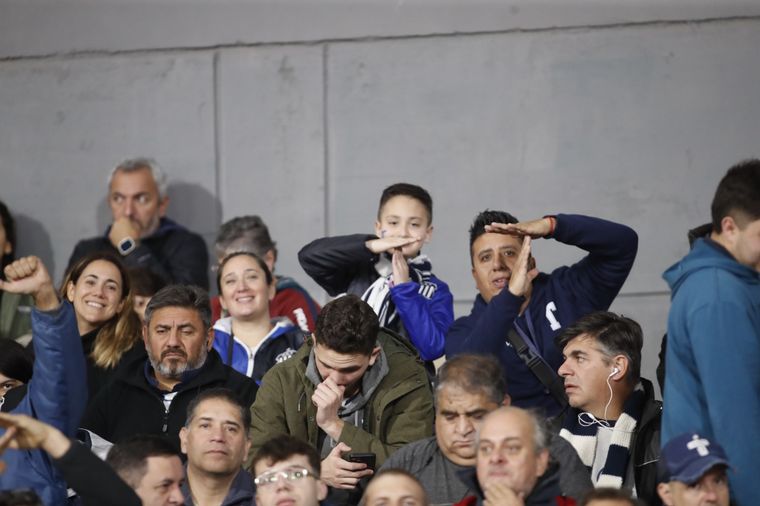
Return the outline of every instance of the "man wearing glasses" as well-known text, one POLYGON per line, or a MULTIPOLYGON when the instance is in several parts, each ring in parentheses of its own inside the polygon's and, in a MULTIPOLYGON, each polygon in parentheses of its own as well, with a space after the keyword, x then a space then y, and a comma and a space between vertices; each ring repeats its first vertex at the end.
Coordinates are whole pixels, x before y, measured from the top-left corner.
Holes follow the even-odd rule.
POLYGON ((279 504, 288 504, 292 506, 316 506, 327 496, 327 486, 320 478, 321 460, 315 449, 306 442, 288 435, 280 435, 263 444, 253 459, 252 469, 255 476, 256 492, 255 500, 258 506, 275 506, 279 504))

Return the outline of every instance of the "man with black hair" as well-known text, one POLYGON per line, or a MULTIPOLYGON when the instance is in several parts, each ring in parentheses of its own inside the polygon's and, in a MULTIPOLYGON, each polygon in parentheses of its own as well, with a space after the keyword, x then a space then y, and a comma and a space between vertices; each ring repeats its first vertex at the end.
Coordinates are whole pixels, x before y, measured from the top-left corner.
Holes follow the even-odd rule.
POLYGON ((641 353, 643 342, 641 327, 634 320, 608 312, 598 311, 580 318, 557 338, 557 347, 562 350, 564 361, 559 370, 571 406, 556 424, 561 426, 560 435, 571 443, 587 468, 594 486, 633 490, 637 496, 653 506, 660 503, 656 492, 662 403, 656 400, 651 382, 640 377, 641 353))
POLYGON ((187 480, 182 488, 186 506, 248 506, 252 503, 255 488, 252 477, 242 466, 250 447, 250 407, 243 406, 232 391, 224 388, 213 388, 201 392, 188 406, 187 419, 179 434, 182 450, 187 457, 187 480))
POLYGON ((286 435, 279 435, 265 442, 259 449, 253 459, 251 470, 255 477, 256 491, 255 501, 258 506, 278 506, 284 504, 291 506, 317 506, 327 496, 327 485, 320 479, 321 464, 319 455, 313 447, 301 439, 286 435))
POLYGON ((739 504, 752 504, 757 499, 757 484, 752 471, 760 454, 760 440, 755 436, 760 415, 760 377, 757 372, 760 364, 760 228, 760 159, 743 161, 729 169, 718 185, 711 207, 712 230, 708 237, 697 239, 688 255, 668 269, 663 276, 673 291, 668 323, 668 345, 666 354, 665 409, 663 417, 663 441, 685 432, 697 432, 711 439, 720 441, 737 472, 728 472, 733 495, 739 504))
POLYGON ((245 406, 250 406, 255 398, 258 386, 251 379, 224 365, 212 345, 214 335, 210 320, 211 314, 207 292, 201 288, 182 285, 171 285, 162 289, 152 297, 146 309, 143 339, 147 355, 135 354, 129 362, 122 365, 112 381, 102 389, 89 404, 82 423, 83 427, 114 443, 136 433, 165 435, 179 450, 179 431, 185 424, 187 407, 199 391, 216 387, 230 388, 245 406))
POLYGON ((264 376, 261 388, 252 409, 252 448, 254 452, 273 436, 288 434, 304 439, 317 448, 322 459, 322 478, 331 488, 353 491, 361 479, 373 473, 362 463, 353 463, 343 458, 347 452, 375 453, 377 467, 399 446, 432 435, 433 408, 432 395, 425 370, 410 345, 403 339, 379 327, 377 316, 369 305, 356 296, 346 295, 327 304, 318 317, 313 342, 303 345, 294 357, 275 366, 264 376))
POLYGON ((470 229, 470 251, 473 277, 479 292, 470 314, 456 320, 446 335, 446 357, 462 353, 489 353, 498 356, 505 373, 510 395, 515 406, 541 408, 549 415, 557 414, 562 409, 561 386, 554 391, 536 374, 548 371, 548 383, 558 385, 555 372, 562 362, 560 351, 554 346, 554 339, 559 332, 583 315, 596 310, 607 310, 628 276, 636 255, 638 240, 636 233, 626 226, 587 216, 560 214, 522 223, 506 212, 485 210, 476 217, 470 229), (588 255, 573 265, 559 267, 550 274, 540 273, 531 254, 531 241, 538 238, 550 238, 588 251, 588 255), (511 343, 511 333, 525 342, 523 356, 530 357, 533 365, 529 367, 511 343))

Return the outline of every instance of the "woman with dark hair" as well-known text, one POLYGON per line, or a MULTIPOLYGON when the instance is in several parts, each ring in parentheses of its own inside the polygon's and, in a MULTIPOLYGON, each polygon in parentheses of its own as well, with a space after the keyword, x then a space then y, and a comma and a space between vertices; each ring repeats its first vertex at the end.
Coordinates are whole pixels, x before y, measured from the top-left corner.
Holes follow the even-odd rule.
MULTIPOLYGON (((32 302, 29 296, 20 294, 8 293, 0 290, 0 339, 17 339, 26 344, 31 332, 31 324, 30 315, 32 302)), ((0 200, 0 279, 5 279, 3 272, 6 266, 12 263, 15 259, 15 248, 16 242, 15 223, 6 205, 0 200)))
POLYGON ((213 347, 219 353, 223 362, 239 372, 252 378, 259 384, 264 374, 274 365, 292 356, 304 342, 304 333, 292 322, 286 318, 270 319, 269 304, 275 293, 275 281, 267 265, 262 258, 253 253, 241 251, 232 253, 221 261, 217 275, 217 283, 222 307, 229 313, 229 317, 219 319, 214 326, 214 338, 213 347))
POLYGON ((90 399, 103 386, 127 351, 131 349, 140 339, 140 322, 133 310, 133 296, 127 271, 120 259, 109 251, 90 253, 72 266, 65 276, 60 289, 61 297, 73 305, 78 328, 87 362, 87 373, 90 399))

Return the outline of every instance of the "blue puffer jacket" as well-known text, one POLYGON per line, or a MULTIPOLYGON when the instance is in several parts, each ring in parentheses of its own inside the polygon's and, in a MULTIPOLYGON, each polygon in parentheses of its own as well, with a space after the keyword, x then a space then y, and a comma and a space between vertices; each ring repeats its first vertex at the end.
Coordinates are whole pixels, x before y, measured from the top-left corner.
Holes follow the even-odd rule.
MULTIPOLYGON (((57 310, 49 312, 32 311, 32 328, 35 359, 32 378, 29 383, 27 394, 12 412, 32 416, 57 428, 70 437, 74 436, 87 402, 87 388, 84 357, 73 308, 68 302, 64 302, 57 310)), ((0 474, 0 490, 30 488, 36 491, 45 505, 65 505, 67 500, 66 484, 46 453, 39 450, 24 451, 7 450, 3 457, 9 467, 4 474, 0 474)))

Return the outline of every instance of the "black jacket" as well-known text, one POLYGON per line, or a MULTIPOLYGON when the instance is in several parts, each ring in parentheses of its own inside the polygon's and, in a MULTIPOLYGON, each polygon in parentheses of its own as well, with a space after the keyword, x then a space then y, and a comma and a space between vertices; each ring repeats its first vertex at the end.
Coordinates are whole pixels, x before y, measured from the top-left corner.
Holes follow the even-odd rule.
POLYGON ((206 361, 197 375, 175 387, 177 394, 171 402, 169 409, 165 410, 162 392, 148 382, 145 372, 146 359, 144 355, 119 368, 112 382, 102 388, 88 406, 81 426, 116 444, 134 434, 155 434, 167 436, 179 451, 180 446, 178 434, 185 421, 188 404, 200 392, 210 388, 221 387, 230 389, 237 393, 242 404, 249 408, 255 399, 258 388, 251 379, 224 365, 215 351, 210 350, 206 361))
MULTIPOLYGON (((202 237, 167 218, 162 218, 158 230, 148 237, 141 239, 139 245, 131 252, 122 258, 128 267, 141 267, 146 268, 163 278, 168 283, 191 284, 209 290, 208 271, 209 260, 206 245, 202 237)), ((67 271, 75 263, 87 254, 99 251, 110 251, 118 254, 117 249, 109 242, 108 231, 102 236, 82 240, 78 242, 69 260, 67 271)))

